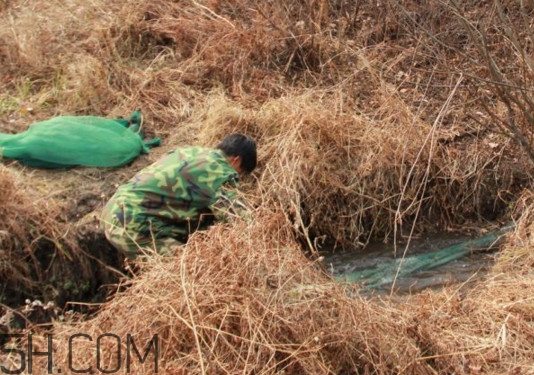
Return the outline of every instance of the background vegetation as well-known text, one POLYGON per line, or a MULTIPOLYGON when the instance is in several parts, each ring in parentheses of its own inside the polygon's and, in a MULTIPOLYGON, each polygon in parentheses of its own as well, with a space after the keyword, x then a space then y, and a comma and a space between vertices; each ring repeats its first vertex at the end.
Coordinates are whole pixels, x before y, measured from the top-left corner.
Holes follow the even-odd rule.
MULTIPOLYGON (((56 318, 81 301, 99 300, 111 290, 112 296, 91 321, 58 323, 54 331, 66 338, 71 331, 134 333, 145 339, 158 332, 162 338, 166 373, 422 373, 520 373, 532 371, 530 287, 531 166, 534 160, 532 125, 532 3, 525 1, 404 1, 376 2, 333 0, 286 1, 218 0, 137 1, 11 0, 0 3, 0 130, 15 133, 24 131, 30 123, 58 115, 128 116, 136 108, 144 112, 146 133, 163 137, 164 144, 125 168, 110 170, 83 168, 60 171, 32 170, 5 159, 0 170, 0 245, 3 313, 36 321, 56 318), (212 145, 231 131, 243 131, 257 138, 261 164, 252 177, 243 181, 245 193, 257 211, 255 222, 219 226, 198 235, 175 259, 154 259, 124 290, 115 284, 128 274, 120 258, 103 239, 97 219, 100 208, 121 182, 168 150, 184 144, 212 145), (363 249, 369 241, 393 241, 430 231, 490 229, 512 220, 519 225, 502 252, 502 260, 494 275, 477 291, 465 292, 459 287, 418 295, 407 301, 370 301, 358 296, 348 299, 345 288, 332 282, 316 258, 323 248, 363 249), (23 302, 27 298, 55 302, 60 309, 33 309, 23 302)), ((5 330, 15 329, 18 324, 8 323, 5 330)))

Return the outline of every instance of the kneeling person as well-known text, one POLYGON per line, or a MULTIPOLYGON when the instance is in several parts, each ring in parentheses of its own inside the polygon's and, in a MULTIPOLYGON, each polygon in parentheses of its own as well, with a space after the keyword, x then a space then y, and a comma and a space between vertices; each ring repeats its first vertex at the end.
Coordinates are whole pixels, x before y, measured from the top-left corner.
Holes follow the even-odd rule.
POLYGON ((241 205, 233 189, 237 188, 240 175, 252 172, 256 166, 256 146, 251 137, 236 133, 225 138, 215 149, 193 146, 176 149, 154 163, 139 172, 125 184, 119 187, 103 210, 101 220, 106 237, 111 244, 132 260, 146 249, 153 249, 162 254, 170 253, 171 249, 186 242, 189 234, 197 230, 206 228, 216 220, 223 220, 230 213, 240 212, 241 205))

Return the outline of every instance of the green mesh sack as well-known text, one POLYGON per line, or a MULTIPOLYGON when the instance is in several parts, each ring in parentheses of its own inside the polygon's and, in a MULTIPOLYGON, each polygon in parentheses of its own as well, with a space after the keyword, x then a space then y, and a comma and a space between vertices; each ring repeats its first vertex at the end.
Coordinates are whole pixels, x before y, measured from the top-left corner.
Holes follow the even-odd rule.
POLYGON ((503 235, 514 228, 511 224, 493 232, 488 233, 480 237, 447 247, 438 251, 413 255, 403 258, 393 259, 377 265, 371 268, 355 271, 338 277, 338 280, 357 282, 364 284, 364 289, 373 289, 392 282, 399 277, 410 275, 418 271, 429 270, 461 258, 476 251, 482 251, 487 250, 498 245, 503 235))
POLYGON ((6 134, 0 133, 0 157, 7 159, 14 159, 25 165, 42 168, 63 168, 75 166, 106 167, 118 167, 129 163, 143 153, 148 153, 151 147, 159 145, 162 139, 144 140, 141 130, 142 116, 140 111, 135 111, 129 119, 110 119, 93 116, 60 116, 31 124, 26 132, 18 134, 6 134))

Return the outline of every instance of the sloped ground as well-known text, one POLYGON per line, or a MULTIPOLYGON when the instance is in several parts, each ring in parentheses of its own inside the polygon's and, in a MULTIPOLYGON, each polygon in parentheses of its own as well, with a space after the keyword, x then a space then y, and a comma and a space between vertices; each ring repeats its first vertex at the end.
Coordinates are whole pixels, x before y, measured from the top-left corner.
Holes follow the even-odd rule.
MULTIPOLYGON (((465 2, 459 10, 443 2, 366 4, 343 1, 274 2, 240 1, 119 2, 33 1, 5 2, 0 9, 1 132, 22 132, 31 122, 62 114, 86 114, 110 117, 126 116, 138 107, 144 112, 147 134, 164 137, 163 145, 124 168, 111 170, 83 168, 55 171, 32 170, 4 160, 1 170, 1 246, 2 309, 20 318, 27 298, 56 302, 53 317, 73 308, 89 309, 71 302, 102 300, 109 291, 112 297, 91 320, 56 324, 58 367, 68 368, 65 343, 71 333, 134 335, 142 342, 158 334, 161 340, 161 368, 168 373, 424 373, 519 373, 531 371, 531 314, 527 292, 530 288, 530 156, 528 150, 528 92, 521 88, 530 82, 528 59, 517 51, 528 50, 528 29, 521 26, 531 10, 504 1, 500 10, 483 2, 465 2), (258 213, 255 222, 218 226, 195 237, 176 257, 152 261, 116 295, 116 283, 129 272, 101 235, 97 219, 99 210, 118 185, 169 149, 184 144, 212 145, 233 130, 251 134, 259 141, 260 167, 242 186, 258 213), (361 247, 372 238, 388 241, 413 232, 468 229, 513 219, 521 225, 503 251, 503 264, 479 290, 465 294, 460 288, 414 296, 412 301, 348 299, 342 286, 333 283, 315 260, 317 245, 361 247), (505 26, 508 19, 522 31, 516 42, 505 26), (482 38, 470 26, 486 31, 482 38), (493 66, 483 58, 494 55, 493 66)), ((103 354, 108 368, 113 368, 113 349, 105 345, 103 354)), ((94 358, 78 355, 74 368, 85 368, 94 358)), ((135 373, 152 373, 148 364, 135 366, 135 373)), ((3 323, 4 329, 16 330, 16 325, 3 323)))

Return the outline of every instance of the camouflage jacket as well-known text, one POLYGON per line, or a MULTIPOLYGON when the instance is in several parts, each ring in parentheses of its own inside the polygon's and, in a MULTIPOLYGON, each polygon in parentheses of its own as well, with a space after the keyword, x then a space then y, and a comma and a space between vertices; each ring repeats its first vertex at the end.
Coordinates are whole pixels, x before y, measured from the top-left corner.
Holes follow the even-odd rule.
POLYGON ((107 213, 106 217, 112 217, 120 225, 145 235, 152 233, 159 237, 176 237, 177 233, 186 235, 198 229, 204 228, 215 220, 224 220, 230 212, 240 213, 241 204, 233 190, 238 186, 239 175, 228 162, 225 155, 221 150, 198 147, 186 147, 172 151, 158 161, 140 171, 124 185, 120 186, 104 209, 107 213))

